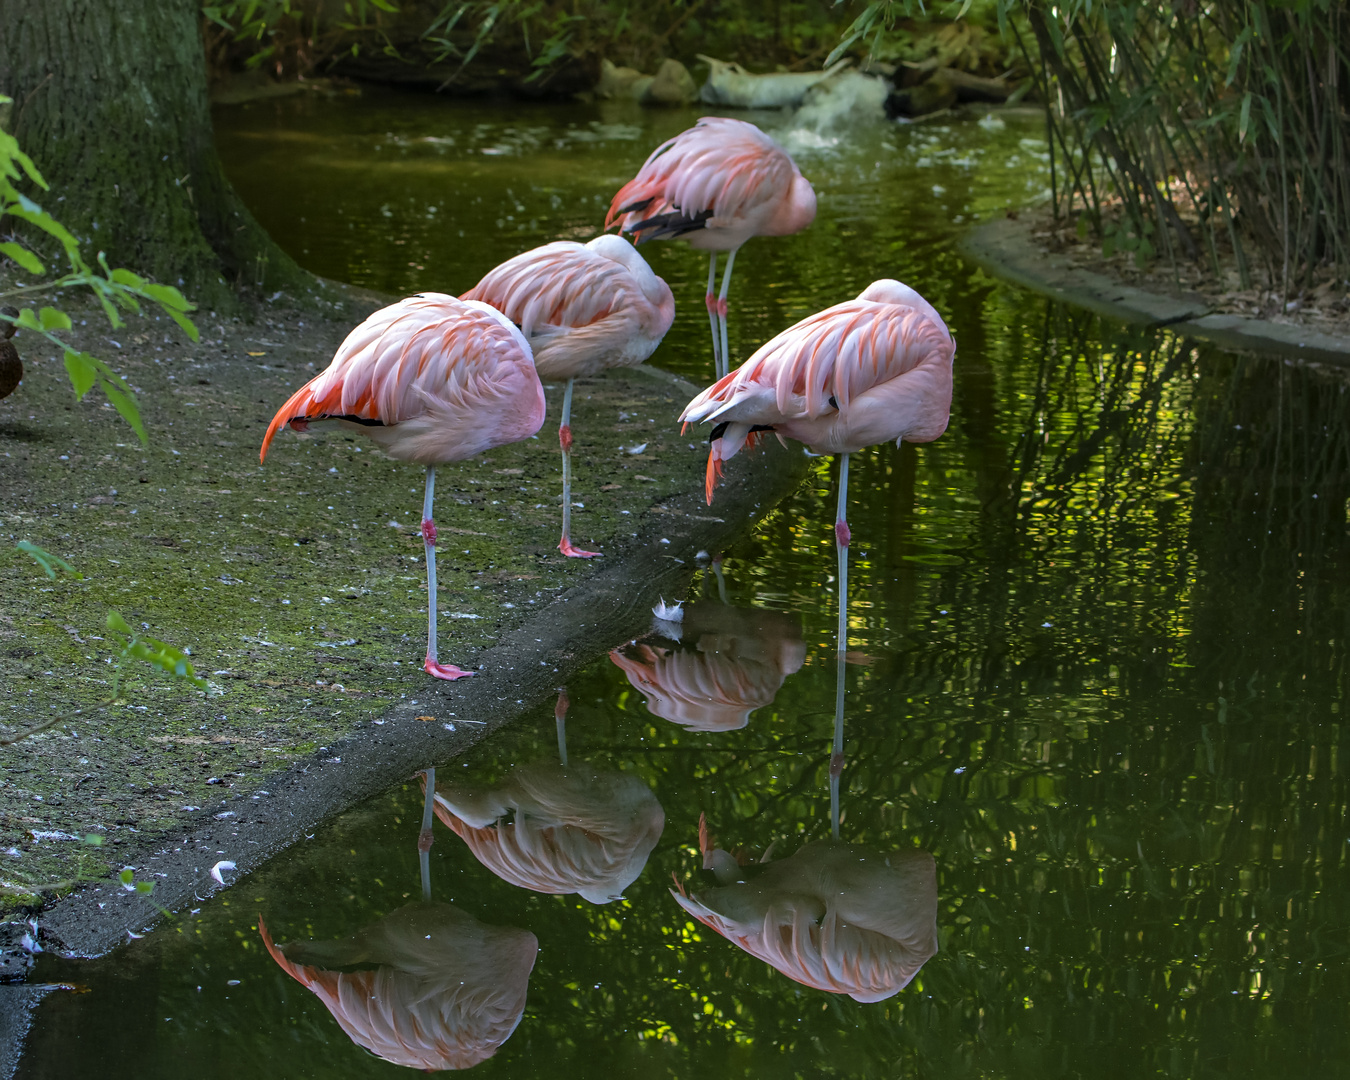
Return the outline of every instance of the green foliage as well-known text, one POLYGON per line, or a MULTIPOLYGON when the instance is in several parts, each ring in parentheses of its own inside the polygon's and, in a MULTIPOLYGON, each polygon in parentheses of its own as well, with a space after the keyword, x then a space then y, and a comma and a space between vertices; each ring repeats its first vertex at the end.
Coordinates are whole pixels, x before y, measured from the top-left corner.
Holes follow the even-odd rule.
POLYGON ((116 673, 111 698, 116 699, 124 662, 129 659, 141 660, 158 668, 173 678, 182 680, 199 689, 206 690, 208 685, 206 681, 196 676, 193 667, 187 658, 189 653, 135 630, 116 611, 109 611, 106 620, 106 628, 121 647, 120 657, 115 666, 116 673))
POLYGON ((1030 31, 1018 41, 1037 75, 1053 138, 1055 212, 1073 214, 1077 205, 1103 230, 1104 247, 1129 249, 1146 260, 1158 246, 1172 259, 1210 257, 1218 271, 1220 247, 1233 250, 1244 287, 1255 264, 1264 264, 1266 280, 1286 298, 1312 286, 1319 272, 1350 279, 1350 133, 1343 119, 1350 108, 1350 12, 1335 0, 1231 0, 1209 5, 1181 5, 1155 0, 1105 4, 1082 0, 1052 5, 1036 0, 1000 0, 1001 14, 1023 16, 1030 31), (1103 212, 1122 218, 1118 230, 1136 246, 1130 247, 1106 231, 1103 212))
POLYGON ((26 540, 18 542, 16 547, 32 557, 41 567, 49 579, 55 579, 57 569, 78 580, 82 579, 83 575, 79 572, 67 561, 26 540))
MULTIPOLYGON (((94 293, 113 328, 123 326, 122 312, 140 313, 143 301, 161 309, 195 342, 199 333, 187 313, 195 309, 175 287, 154 283, 126 269, 109 267, 103 252, 96 254, 96 269, 85 260, 75 237, 59 222, 15 185, 26 181, 44 192, 50 189, 37 167, 10 134, 0 129, 0 216, 21 220, 62 247, 70 270, 54 280, 16 287, 0 293, 1 298, 47 293, 71 287, 87 287, 94 293)), ((66 369, 78 401, 97 384, 115 409, 129 423, 144 446, 149 442, 129 385, 102 360, 89 353, 72 349, 58 334, 73 327, 68 315, 54 307, 23 307, 16 317, 0 312, 0 319, 41 337, 63 351, 66 369)), ((41 256, 30 248, 13 240, 0 243, 0 252, 29 274, 42 275, 47 271, 41 256)), ((0 105, 11 103, 11 99, 0 94, 0 105)))

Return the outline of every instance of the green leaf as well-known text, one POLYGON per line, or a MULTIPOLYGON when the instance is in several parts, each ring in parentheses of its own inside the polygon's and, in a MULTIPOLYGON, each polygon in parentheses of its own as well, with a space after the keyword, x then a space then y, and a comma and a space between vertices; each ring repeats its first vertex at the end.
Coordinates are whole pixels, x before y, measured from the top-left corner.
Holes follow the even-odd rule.
POLYGON ((105 621, 105 625, 108 630, 129 635, 132 633, 131 628, 120 615, 115 611, 109 611, 105 621))
POLYGON ((72 329, 72 322, 68 315, 58 309, 43 306, 39 313, 39 317, 42 329, 46 331, 67 330, 72 329))
POLYGON ((77 399, 82 399, 98 379, 98 367, 96 359, 86 352, 77 352, 66 350, 64 363, 77 399))
POLYGON ((104 837, 98 834, 91 833, 86 835, 82 838, 82 842, 85 846, 96 847, 101 847, 104 843, 104 837))
POLYGON ((133 879, 133 871, 130 869, 123 869, 118 876, 120 882, 125 886, 131 887, 133 879))
POLYGON ((56 575, 55 568, 59 568, 69 575, 79 580, 83 580, 83 575, 79 572, 67 561, 28 541, 19 541, 16 547, 27 554, 40 564, 43 570, 50 579, 55 579, 56 575))
POLYGON ((30 273, 41 274, 45 272, 45 267, 37 256, 16 243, 10 242, 0 243, 0 254, 4 254, 30 273))
POLYGON ((1253 94, 1248 90, 1243 96, 1240 112, 1238 129, 1239 139, 1240 143, 1244 141, 1248 130, 1252 100, 1253 94))
POLYGON ((40 321, 31 308, 25 308, 20 311, 19 317, 15 322, 16 327, 42 332, 43 328, 40 321))
POLYGON ((127 390, 106 378, 101 383, 103 391, 114 408, 128 423, 132 427, 143 446, 148 446, 148 438, 133 397, 127 390))

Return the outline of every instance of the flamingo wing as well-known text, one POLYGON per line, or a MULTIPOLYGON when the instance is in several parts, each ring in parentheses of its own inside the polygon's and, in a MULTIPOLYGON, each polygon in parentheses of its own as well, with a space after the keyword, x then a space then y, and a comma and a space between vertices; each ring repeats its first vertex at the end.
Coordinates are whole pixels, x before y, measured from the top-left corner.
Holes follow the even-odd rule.
POLYGON ((510 322, 486 304, 465 302, 446 294, 426 293, 408 298, 374 313, 347 336, 327 369, 299 389, 277 412, 264 436, 260 457, 264 459, 273 436, 285 424, 336 418, 360 424, 394 456, 431 464, 467 457, 489 447, 529 436, 542 424, 544 401, 528 343, 510 322), (424 436, 412 450, 399 452, 398 439, 378 430, 418 420, 426 421, 412 432, 424 436), (470 432, 466 438, 456 438, 463 428, 470 432))
POLYGON ((483 301, 505 314, 529 338, 545 326, 574 328, 592 325, 622 307, 631 286, 623 267, 572 241, 553 242, 516 256, 493 269, 460 298, 483 301))

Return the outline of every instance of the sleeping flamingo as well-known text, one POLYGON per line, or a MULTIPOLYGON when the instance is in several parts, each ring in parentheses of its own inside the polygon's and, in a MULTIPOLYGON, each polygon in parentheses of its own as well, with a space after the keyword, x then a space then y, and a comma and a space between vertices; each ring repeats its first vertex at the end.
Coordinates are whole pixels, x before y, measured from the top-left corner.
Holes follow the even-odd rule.
POLYGON ((806 652, 799 621, 794 615, 762 609, 733 607, 714 602, 697 602, 681 607, 679 621, 658 618, 655 633, 689 647, 675 649, 663 644, 642 641, 610 652, 611 661, 623 670, 630 684, 644 695, 649 712, 694 731, 726 731, 745 727, 753 710, 770 705, 787 677, 802 668, 806 652))
POLYGON ((847 645, 848 548, 851 537, 846 518, 849 453, 885 441, 924 443, 940 438, 949 423, 955 344, 942 318, 917 292, 896 280, 884 279, 871 283, 856 299, 832 306, 786 329, 757 350, 744 364, 692 399, 679 418, 685 422, 713 422, 705 492, 709 505, 724 462, 767 431, 805 443, 813 454, 840 454, 838 505, 835 527, 838 567, 837 723, 842 723, 845 660, 847 645))
POLYGON ((517 1028, 524 1011, 529 979, 538 951, 537 937, 525 929, 487 925, 447 903, 425 901, 405 905, 348 938, 331 941, 296 941, 278 947, 260 917, 257 925, 266 949, 279 966, 319 998, 350 1040, 393 1064, 429 1071, 469 1068, 492 1056, 517 1028))
POLYGON ((462 295, 462 300, 483 301, 505 314, 529 340, 540 379, 566 381, 559 435, 562 452, 563 503, 560 551, 568 557, 591 557, 600 553, 577 549, 570 540, 570 451, 572 443, 570 416, 574 379, 595 375, 608 368, 641 365, 662 341, 674 318, 674 301, 670 290, 626 239, 606 234, 586 244, 560 240, 517 255, 489 272, 474 288, 462 295))
POLYGON ((726 315, 729 283, 737 250, 753 236, 787 236, 808 227, 816 215, 816 194, 791 157, 773 139, 751 123, 731 118, 703 117, 694 126, 662 144, 648 158, 636 176, 615 194, 606 218, 606 230, 617 223, 621 232, 634 233, 639 244, 651 239, 678 238, 686 240, 693 248, 711 252, 706 301, 712 332, 716 377, 726 376, 730 366, 726 315), (715 296, 717 252, 728 252, 720 294, 715 296))
POLYGON ((486 785, 458 779, 435 785, 435 815, 465 841, 476 859, 501 879, 527 890, 556 895, 576 893, 597 906, 622 898, 623 891, 640 875, 664 828, 664 811, 646 783, 632 773, 596 770, 587 765, 568 762, 565 736, 566 692, 562 692, 555 710, 561 765, 543 762, 513 767, 498 783, 486 785))
POLYGON ((283 424, 302 432, 315 420, 333 419, 372 438, 389 457, 426 465, 426 482, 421 529, 425 547, 428 588, 428 643, 424 669, 436 678, 454 680, 474 673, 437 662, 435 541, 437 533, 432 514, 436 465, 465 459, 492 448, 529 437, 541 428, 546 403, 528 342, 506 316, 488 305, 433 292, 407 298, 374 313, 347 336, 327 369, 299 389, 276 413, 265 435, 259 459, 264 461, 271 441, 283 424))
POLYGON ((915 849, 881 854, 834 838, 808 843, 788 858, 752 866, 742 866, 729 852, 716 848, 701 815, 698 829, 704 868, 714 873, 718 885, 690 893, 678 882, 671 894, 684 910, 728 940, 795 981, 828 992, 847 994, 859 1002, 877 1002, 898 993, 938 950, 936 866, 931 853, 915 849))

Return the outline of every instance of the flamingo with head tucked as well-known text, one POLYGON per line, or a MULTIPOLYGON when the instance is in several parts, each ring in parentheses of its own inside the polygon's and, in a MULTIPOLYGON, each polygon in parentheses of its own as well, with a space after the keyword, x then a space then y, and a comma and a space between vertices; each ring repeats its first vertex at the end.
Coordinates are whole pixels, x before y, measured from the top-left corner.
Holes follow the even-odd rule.
POLYGON ((670 290, 626 239, 606 234, 586 244, 560 240, 517 255, 491 271, 461 299, 485 302, 503 313, 518 326, 532 347, 537 371, 543 380, 566 380, 559 434, 562 457, 563 490, 562 533, 559 549, 566 556, 591 557, 600 553, 575 548, 570 538, 572 436, 570 418, 574 380, 611 368, 640 365, 653 353, 674 320, 674 301, 670 290))
POLYGON ((375 312, 346 337, 328 368, 298 390, 276 413, 264 437, 259 460, 264 460, 274 435, 284 424, 303 433, 311 422, 332 419, 371 438, 389 457, 426 465, 426 484, 421 527, 426 557, 428 589, 428 642, 424 669, 436 678, 454 680, 474 673, 437 662, 435 542, 437 533, 432 517, 436 465, 462 460, 536 433, 544 420, 545 400, 529 344, 509 319, 491 306, 432 292, 411 297, 375 312))
POLYGON ((802 442, 815 454, 840 454, 838 505, 835 527, 838 564, 837 722, 842 723, 847 626, 848 549, 851 537, 846 515, 849 453, 884 441, 924 443, 940 438, 949 423, 955 344, 944 321, 922 295, 896 280, 884 279, 872 283, 854 300, 832 306, 793 325, 762 346, 743 365, 689 401, 680 418, 683 422, 713 422, 705 492, 709 505, 724 462, 767 431, 802 442))
POLYGON ((710 252, 709 276, 705 300, 712 328, 715 371, 720 379, 730 368, 726 314, 729 283, 737 250, 753 236, 787 236, 806 228, 816 217, 816 193, 786 151, 755 125, 733 118, 703 117, 694 126, 662 144, 648 158, 635 177, 615 194, 606 218, 606 229, 618 223, 620 231, 636 235, 639 245, 649 239, 680 238, 696 249, 710 252), (715 295, 717 252, 728 252, 720 295, 715 295))

